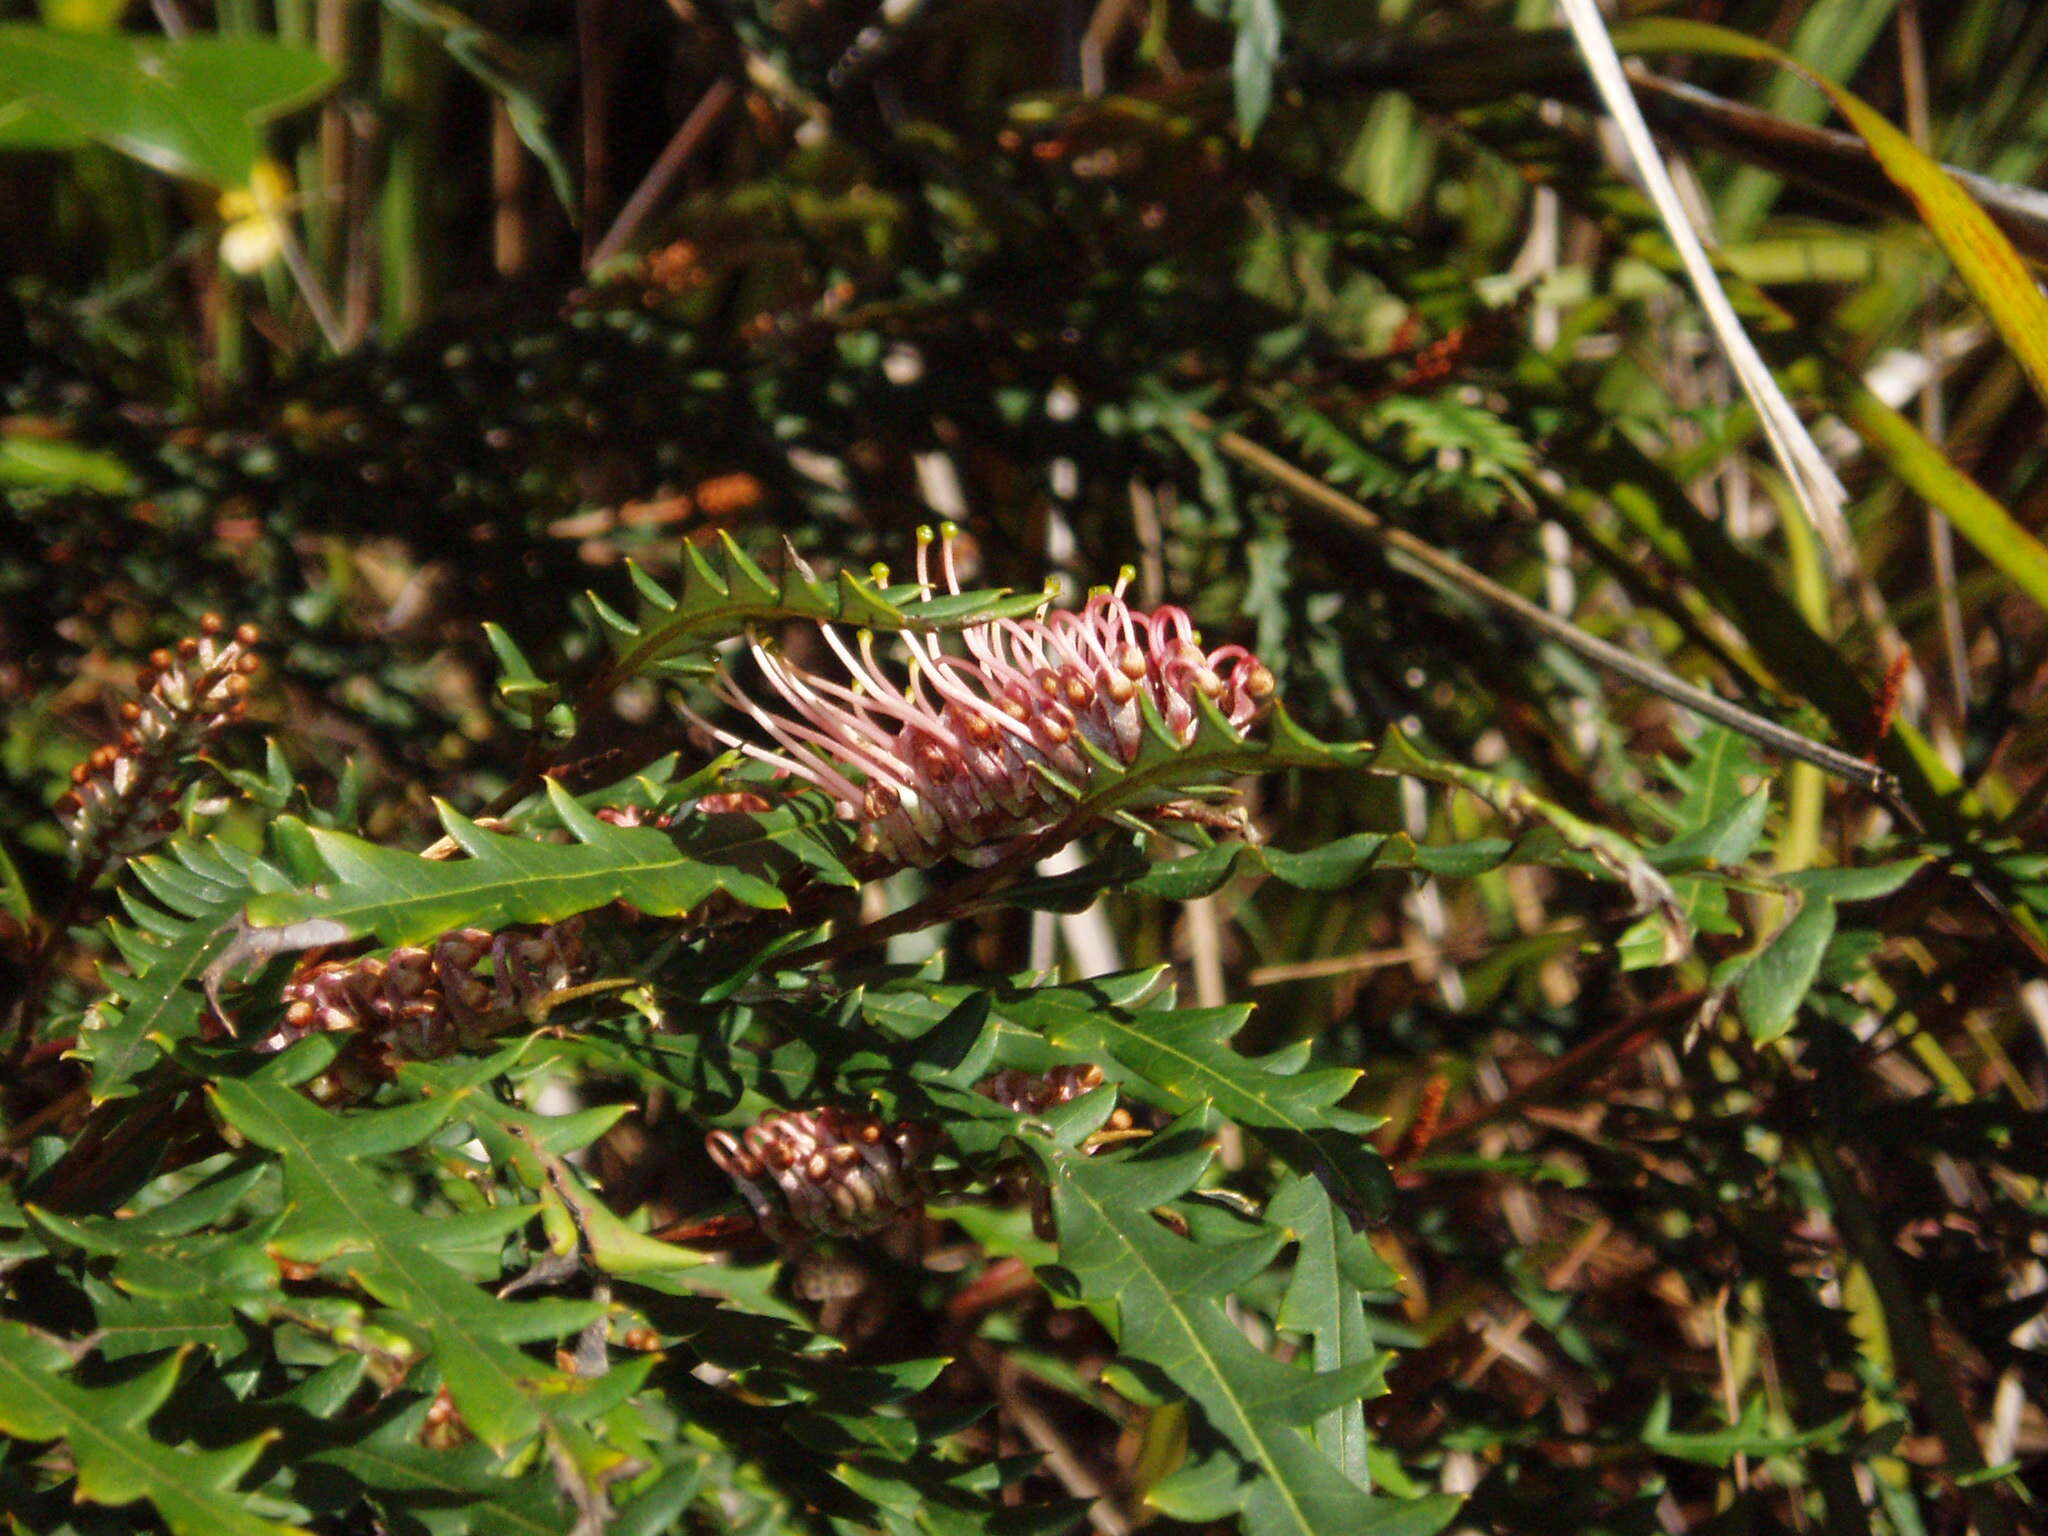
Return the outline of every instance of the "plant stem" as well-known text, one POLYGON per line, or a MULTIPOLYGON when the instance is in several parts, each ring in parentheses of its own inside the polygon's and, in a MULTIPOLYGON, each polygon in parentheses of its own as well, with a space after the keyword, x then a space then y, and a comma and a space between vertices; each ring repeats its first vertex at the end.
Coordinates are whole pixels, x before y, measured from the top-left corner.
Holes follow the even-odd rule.
POLYGON ((775 965, 784 970, 819 966, 903 933, 913 932, 966 914, 1005 881, 1028 870, 1039 859, 1078 836, 1083 826, 1071 815, 1023 840, 996 862, 901 911, 779 958, 775 965))
POLYGON ((596 271, 630 245, 642 226, 669 193, 675 181, 737 95, 737 87, 731 77, 720 77, 704 92, 585 262, 586 271, 596 271))
POLYGON ((1665 997, 1607 1027, 1556 1060, 1538 1076, 1502 1098, 1438 1128, 1429 1140, 1430 1147, 1441 1147, 1465 1140, 1485 1126, 1562 1092, 1651 1044, 1680 1022, 1693 1018, 1710 997, 1705 990, 1690 990, 1665 997))
POLYGON ((331 352, 338 355, 348 350, 348 339, 338 314, 312 266, 287 215, 280 213, 277 218, 279 247, 287 268, 331 352))
POLYGON ((1433 586, 1482 600, 1506 611, 1573 652, 1704 717, 1738 731, 1782 755, 1810 763, 1873 794, 1890 794, 1893 776, 1877 766, 1763 718, 1595 636, 1487 578, 1405 530, 1391 524, 1351 498, 1236 432, 1221 429, 1199 413, 1189 414, 1196 427, 1216 433, 1217 449, 1338 524, 1414 561, 1433 586))

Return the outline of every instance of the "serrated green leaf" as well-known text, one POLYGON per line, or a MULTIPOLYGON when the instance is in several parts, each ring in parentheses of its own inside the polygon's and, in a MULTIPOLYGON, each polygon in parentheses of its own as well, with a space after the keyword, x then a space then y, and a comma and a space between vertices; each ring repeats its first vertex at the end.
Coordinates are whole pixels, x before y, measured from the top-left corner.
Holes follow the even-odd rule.
POLYGON ((792 557, 777 576, 769 576, 726 534, 710 550, 686 543, 682 587, 670 594, 635 566, 631 575, 644 603, 637 622, 625 619, 592 596, 592 606, 613 636, 614 654, 604 680, 613 685, 670 659, 703 650, 752 626, 803 620, 881 630, 946 630, 997 617, 1022 617, 1043 608, 1045 596, 995 591, 926 598, 917 586, 883 587, 872 579, 843 571, 833 582, 803 573, 792 557))
POLYGON ((1745 794, 1745 782, 1764 777, 1764 769, 1750 740, 1722 726, 1711 726, 1703 730, 1682 762, 1663 761, 1663 773, 1681 792, 1677 805, 1668 813, 1675 833, 1681 836, 1706 827, 1737 804, 1745 794))
POLYGON ((687 818, 672 832, 600 822, 550 781, 551 807, 579 842, 564 845, 488 831, 444 805, 442 822, 468 858, 433 861, 330 830, 311 832, 332 877, 315 891, 256 898, 246 910, 252 926, 267 929, 315 919, 388 944, 416 943, 461 926, 554 922, 619 900, 652 915, 675 916, 695 911, 715 894, 758 909, 781 910, 789 905, 780 883, 803 872, 847 882, 833 851, 847 843, 844 827, 809 799, 794 799, 768 811, 687 818))
POLYGON ((158 1059, 164 1048, 197 1034, 205 1004, 198 985, 206 967, 228 944, 227 927, 251 885, 210 847, 180 840, 161 852, 134 861, 130 869, 164 904, 159 908, 123 892, 133 926, 113 922, 110 935, 127 966, 127 974, 109 969, 103 973, 111 995, 93 1008, 80 1035, 78 1053, 92 1063, 91 1094, 96 1103, 132 1094, 134 1078, 158 1059))
MULTIPOLYGON (((1385 1358, 1374 1346, 1361 1299, 1344 1258, 1345 1247, 1365 1243, 1365 1239, 1341 1226, 1334 1208, 1319 1184, 1298 1176, 1280 1185, 1268 1207, 1268 1218, 1288 1229, 1299 1243, 1295 1267, 1275 1321, 1278 1327, 1311 1335, 1313 1366, 1321 1373, 1385 1358)), ((1371 1488, 1363 1402, 1349 1402, 1335 1407, 1314 1425, 1316 1442, 1342 1474, 1361 1487, 1371 1488)))
MULTIPOLYGON (((304 1262, 338 1261, 365 1291, 421 1329, 433 1342, 436 1360, 458 1409, 481 1439, 501 1451, 524 1439, 568 1403, 577 1383, 514 1347, 517 1342, 564 1333, 603 1312, 599 1304, 574 1304, 533 1314, 525 1304, 492 1297, 465 1278, 435 1251, 465 1237, 459 1223, 427 1216, 393 1203, 357 1160, 421 1141, 461 1110, 464 1094, 454 1094, 416 1106, 344 1117, 322 1111, 293 1090, 260 1076, 215 1082, 210 1089, 220 1113, 242 1135, 282 1157, 288 1211, 272 1242, 280 1250, 304 1262)), ((538 1212, 516 1206, 504 1215, 523 1223, 538 1212)))
POLYGON ((504 628, 496 623, 486 622, 482 628, 499 666, 498 694, 509 702, 529 706, 553 703, 559 696, 558 688, 540 677, 522 650, 504 628))
POLYGON ((1307 1536, 1334 1531, 1375 1533, 1436 1531, 1450 1516, 1456 1501, 1402 1502, 1378 1498, 1343 1475, 1297 1426, 1362 1393, 1378 1373, 1376 1361, 1317 1374, 1286 1365, 1258 1351, 1222 1310, 1219 1295, 1261 1268, 1275 1248, 1271 1237, 1252 1236, 1209 1248, 1171 1232, 1151 1211, 1191 1188, 1209 1162, 1209 1151, 1169 1132, 1126 1154, 1098 1156, 1055 1154, 1051 1159, 1053 1199, 1064 1264, 1077 1279, 1084 1299, 1114 1305, 1119 1350, 1165 1375, 1198 1406, 1209 1422, 1258 1473, 1244 1502, 1246 1529, 1255 1536, 1284 1532, 1307 1536))
POLYGON ((1041 989, 1004 998, 996 1005, 1001 1016, 1040 1035, 1074 1060, 1112 1059, 1135 1077, 1133 1090, 1177 1113, 1209 1105, 1258 1137, 1294 1168, 1334 1181, 1362 1210, 1382 1210, 1391 1194, 1391 1177, 1365 1137, 1380 1122, 1340 1107, 1360 1075, 1350 1068, 1302 1072, 1283 1060, 1246 1058, 1232 1049, 1228 1040, 1244 1025, 1249 1009, 1135 1010, 1085 1003, 1076 991, 1041 989))
POLYGON ((237 1487, 268 1441, 262 1436, 219 1451, 162 1443, 148 1434, 147 1421, 176 1388, 184 1355, 171 1355, 147 1373, 115 1386, 85 1388, 66 1378, 69 1356, 51 1341, 13 1320, 0 1320, 0 1431, 30 1441, 64 1440, 75 1462, 79 1499, 118 1507, 146 1499, 176 1536, 288 1536, 301 1528, 260 1517, 237 1487))
MULTIPOLYGON (((497 1157, 519 1166, 523 1178, 566 1207, 588 1248, 590 1260, 606 1272, 624 1276, 673 1274, 711 1262, 708 1255, 660 1241, 632 1229, 585 1186, 576 1170, 559 1159, 590 1144, 631 1108, 627 1104, 609 1105, 567 1116, 543 1116, 478 1095, 470 1112, 472 1126, 497 1157), (546 1153, 554 1162, 545 1165, 535 1153, 546 1153)), ((431 1082, 441 1080, 441 1073, 423 1064, 410 1064, 403 1075, 431 1082)))
POLYGON ((508 1477, 497 1454, 480 1442, 440 1451, 418 1443, 429 1402, 421 1401, 417 1407, 385 1420, 375 1431, 348 1444, 318 1451, 307 1459, 313 1466, 337 1468, 362 1485, 377 1505, 405 1515, 436 1532, 468 1531, 477 1536, 561 1536, 566 1521, 550 1474, 544 1471, 508 1477))
POLYGON ((103 1358, 112 1361, 174 1349, 201 1346, 224 1352, 237 1351, 248 1342, 231 1308, 213 1296, 198 1294, 132 1296, 88 1275, 83 1285, 95 1313, 95 1343, 103 1358))

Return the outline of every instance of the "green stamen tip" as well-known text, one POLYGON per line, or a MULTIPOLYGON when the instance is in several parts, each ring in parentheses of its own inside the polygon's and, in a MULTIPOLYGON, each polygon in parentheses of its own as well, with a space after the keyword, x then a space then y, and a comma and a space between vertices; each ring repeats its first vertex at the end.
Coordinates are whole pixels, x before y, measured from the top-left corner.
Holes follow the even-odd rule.
POLYGON ((1137 573, 1136 568, 1130 564, 1125 564, 1119 568, 1119 580, 1126 583, 1135 581, 1137 573))
POLYGON ((876 562, 871 566, 870 571, 871 580, 878 586, 886 586, 889 582, 891 573, 888 564, 881 562, 876 562))
POLYGON ((933 529, 928 525, 920 525, 916 531, 916 537, 919 544, 923 545, 931 543, 935 536, 933 529))
POLYGON ((940 525, 940 534, 943 539, 948 540, 955 538, 959 535, 960 530, 957 524, 947 520, 940 525))

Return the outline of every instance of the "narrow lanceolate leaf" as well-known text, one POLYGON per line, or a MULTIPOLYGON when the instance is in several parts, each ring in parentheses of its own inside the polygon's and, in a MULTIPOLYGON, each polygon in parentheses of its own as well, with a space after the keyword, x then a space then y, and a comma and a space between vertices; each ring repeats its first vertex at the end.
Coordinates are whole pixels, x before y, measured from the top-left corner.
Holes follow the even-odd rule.
POLYGON ((1209 1106, 1255 1135, 1292 1167, 1326 1180, 1355 1207, 1368 1212, 1383 1209, 1392 1191, 1388 1170, 1365 1138, 1380 1122, 1340 1107, 1361 1074, 1352 1069, 1299 1070, 1299 1053, 1289 1050, 1261 1059, 1240 1055, 1228 1044, 1250 1015, 1249 1007, 1135 1010, 1067 1000, 1047 989, 1022 994, 997 1004, 1002 1017, 1037 1032, 1072 1059, 1112 1059, 1132 1075, 1130 1090, 1177 1113, 1209 1106))
POLYGON ((631 573, 642 603, 637 620, 628 620, 594 598, 591 605, 612 636, 614 655, 602 681, 613 686, 663 661, 705 649, 752 626, 798 621, 837 623, 875 630, 948 630, 996 617, 1020 617, 1044 607, 1044 595, 989 591, 927 597, 923 589, 843 571, 834 579, 816 577, 791 558, 772 576, 751 560, 729 536, 721 534, 719 544, 709 550, 686 544, 682 585, 672 594, 635 566, 631 573))
POLYGON ((75 1466, 79 1500, 120 1507, 146 1499, 176 1536, 282 1536, 300 1528, 260 1517, 237 1487, 267 1443, 267 1435, 216 1451, 153 1439, 148 1422, 176 1389, 183 1353, 167 1357, 150 1371, 111 1387, 79 1387, 64 1375, 71 1357, 53 1341, 12 1320, 0 1321, 0 1431, 26 1441, 63 1441, 75 1466))
POLYGON ((719 893, 744 906, 778 911, 789 904, 781 884, 803 871, 832 882, 849 882, 831 850, 846 843, 841 828, 809 801, 792 801, 765 812, 692 817, 671 832, 603 823, 550 781, 552 808, 577 843, 564 845, 488 831, 444 805, 442 822, 467 858, 435 861, 328 830, 308 832, 334 879, 310 891, 262 897, 248 905, 248 921, 259 930, 313 921, 327 925, 322 942, 370 934, 386 944, 414 943, 467 924, 547 923, 620 900, 650 915, 685 916, 719 893))
POLYGON ((1209 1161, 1209 1152, 1168 1132, 1129 1154, 1094 1157, 1050 1152, 1053 1200, 1064 1266, 1073 1274, 1084 1300, 1113 1307, 1118 1347, 1126 1357, 1160 1373, 1191 1401, 1255 1474, 1244 1496, 1245 1529, 1253 1536, 1322 1536, 1339 1531, 1367 1536, 1419 1536, 1440 1529, 1456 1505, 1452 1500, 1401 1501, 1376 1497, 1343 1474, 1300 1428, 1363 1394, 1377 1377, 1379 1362, 1369 1360, 1328 1372, 1310 1372, 1260 1353, 1225 1313, 1220 1299, 1265 1268, 1285 1236, 1276 1230, 1204 1243, 1176 1234, 1151 1213, 1193 1187, 1209 1161))
POLYGON ((2037 603, 2048 608, 2048 548, 1901 413, 1891 408, 1859 380, 1845 381, 1840 393, 1845 414, 1870 445, 1912 491, 1936 507, 1965 539, 2037 603))
POLYGON ((1695 52, 1728 55, 1773 63, 1797 72, 1825 94, 1867 144, 1886 175, 1910 199, 2021 364, 2037 393, 2048 402, 2048 303, 2007 236, 1946 169, 1864 101, 1768 43, 1710 24, 1655 18, 1617 29, 1616 42, 1638 52, 1695 52))
POLYGON ((237 1315, 256 1321, 274 1315, 281 1302, 278 1267, 265 1246, 273 1224, 262 1220, 223 1231, 220 1227, 268 1173, 264 1164, 252 1159, 242 1166, 226 1170, 144 1214, 70 1216, 32 1206, 28 1216, 56 1249, 71 1248, 114 1261, 104 1276, 88 1275, 82 1283, 94 1309, 93 1339, 102 1358, 110 1360, 199 1344, 225 1355, 242 1353, 249 1341, 237 1315))
MULTIPOLYGON (((477 1224, 472 1218, 433 1218, 396 1204, 361 1160, 418 1144, 463 1109, 466 1091, 387 1110, 344 1116, 323 1111, 294 1090, 261 1074, 247 1080, 219 1080, 211 1090, 220 1113, 239 1134, 282 1157, 287 1212, 271 1243, 274 1252, 302 1263, 329 1264, 426 1337, 456 1407, 479 1438, 501 1452, 526 1438, 570 1404, 577 1383, 516 1347, 523 1342, 561 1337, 603 1313, 600 1303, 516 1302, 493 1297, 438 1255, 478 1239, 477 1224)), ((499 1236, 537 1216, 533 1207, 517 1205, 484 1214, 499 1236)), ((475 1068, 478 1081, 501 1060, 475 1068)))
POLYGON ((1834 902, 1810 892, 1796 915, 1750 963, 1737 984, 1736 996, 1745 1022, 1753 1038, 1764 1043, 1780 1038, 1791 1027, 1799 1006, 1812 987, 1838 919, 1834 902))

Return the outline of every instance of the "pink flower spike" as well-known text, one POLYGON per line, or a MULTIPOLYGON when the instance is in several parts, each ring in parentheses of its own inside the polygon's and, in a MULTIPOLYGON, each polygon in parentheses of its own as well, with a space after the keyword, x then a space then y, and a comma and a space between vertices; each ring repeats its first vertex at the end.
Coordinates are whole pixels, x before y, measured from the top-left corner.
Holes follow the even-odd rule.
MULTIPOLYGON (((857 813, 864 800, 863 791, 828 761, 821 761, 806 749, 805 738, 818 735, 795 722, 780 719, 729 687, 722 695, 766 730, 788 753, 787 757, 705 723, 721 741, 772 767, 796 775, 833 795, 840 803, 857 813)), ((829 747, 834 744, 821 739, 819 744, 829 747)))
MULTIPOLYGON (((800 668, 751 635, 748 647, 781 708, 768 709, 744 697, 729 671, 721 671, 717 690, 773 740, 780 752, 711 727, 714 737, 827 791, 861 828, 864 847, 891 860, 923 866, 948 855, 981 862, 1066 813, 1070 802, 1041 768, 1085 792, 1105 759, 1134 762, 1142 747, 1148 706, 1174 741, 1193 742, 1202 699, 1212 701, 1234 728, 1243 728, 1265 711, 1274 691, 1272 674, 1242 645, 1203 651, 1186 609, 1169 606, 1150 614, 1133 612, 1125 599, 1134 574, 1126 567, 1112 587, 1094 589, 1080 608, 964 623, 954 639, 918 624, 914 604, 900 639, 907 669, 884 667, 868 630, 852 636, 820 623, 818 634, 844 673, 829 677, 800 668)), ((928 602, 960 592, 951 525, 919 531, 915 589, 928 602)))

